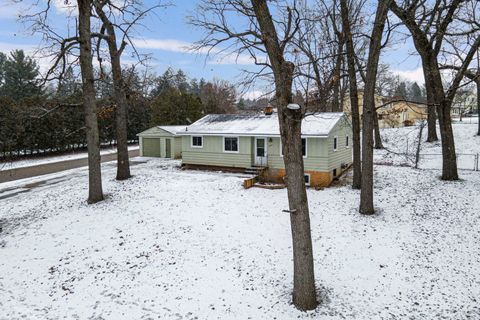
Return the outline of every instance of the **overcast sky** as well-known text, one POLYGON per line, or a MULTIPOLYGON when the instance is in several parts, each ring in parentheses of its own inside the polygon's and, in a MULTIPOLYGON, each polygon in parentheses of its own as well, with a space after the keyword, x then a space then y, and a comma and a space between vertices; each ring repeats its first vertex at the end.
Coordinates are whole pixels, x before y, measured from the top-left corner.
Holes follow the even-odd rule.
MULTIPOLYGON (((187 48, 202 37, 202 31, 196 29, 187 23, 187 16, 193 13, 197 1, 189 0, 176 0, 174 6, 157 10, 156 14, 150 16, 143 21, 145 27, 137 29, 135 44, 140 52, 152 55, 151 66, 156 73, 161 73, 169 67, 184 70, 190 77, 211 79, 215 77, 228 80, 233 83, 238 82, 241 70, 254 68, 250 59, 243 57, 236 59, 232 56, 225 56, 207 59, 204 52, 190 52, 187 48)), ((25 4, 13 4, 8 0, 0 0, 0 51, 6 53, 14 49, 22 49, 31 52, 41 45, 41 39, 39 35, 32 35, 27 26, 18 20, 18 14, 34 10, 25 4)), ((382 62, 390 64, 392 70, 409 80, 423 83, 423 76, 418 57, 413 54, 412 42, 408 39, 404 42, 397 44, 385 51, 382 56, 382 62)), ((67 13, 63 0, 54 0, 56 4, 50 19, 58 30, 66 29, 67 13)), ((48 61, 41 61, 44 67, 48 65, 48 61)), ((150 0, 146 0, 146 6, 149 5, 150 0)))

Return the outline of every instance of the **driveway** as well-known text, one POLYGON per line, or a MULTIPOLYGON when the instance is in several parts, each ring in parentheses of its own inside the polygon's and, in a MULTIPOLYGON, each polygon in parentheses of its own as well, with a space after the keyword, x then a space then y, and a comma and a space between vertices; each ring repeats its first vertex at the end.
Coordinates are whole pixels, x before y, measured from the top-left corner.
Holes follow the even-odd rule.
MULTIPOLYGON (((66 160, 55 162, 37 165, 26 167, 22 167, 6 170, 0 171, 0 183, 22 179, 54 173, 71 169, 87 166, 88 164, 88 160, 85 156, 85 158, 66 160)), ((117 156, 115 152, 110 154, 106 154, 101 156, 101 162, 107 162, 116 160, 117 156)), ((129 150, 129 156, 130 158, 139 156, 139 149, 129 150)))

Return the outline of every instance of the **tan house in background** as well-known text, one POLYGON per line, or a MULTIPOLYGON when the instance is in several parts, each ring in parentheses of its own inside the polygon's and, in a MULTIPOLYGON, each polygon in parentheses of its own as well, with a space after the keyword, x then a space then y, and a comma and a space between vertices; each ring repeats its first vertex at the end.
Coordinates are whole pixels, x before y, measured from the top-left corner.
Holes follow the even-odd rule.
MULTIPOLYGON (((427 118, 427 105, 423 103, 409 101, 403 100, 398 97, 383 97, 379 95, 375 95, 375 107, 378 113, 379 127, 382 128, 387 128, 407 126, 413 125, 417 122, 427 118)), ((351 118, 351 106, 349 97, 347 93, 343 106, 344 112, 351 118)), ((359 90, 358 94, 359 104, 359 108, 360 118, 363 114, 363 90, 359 90)))

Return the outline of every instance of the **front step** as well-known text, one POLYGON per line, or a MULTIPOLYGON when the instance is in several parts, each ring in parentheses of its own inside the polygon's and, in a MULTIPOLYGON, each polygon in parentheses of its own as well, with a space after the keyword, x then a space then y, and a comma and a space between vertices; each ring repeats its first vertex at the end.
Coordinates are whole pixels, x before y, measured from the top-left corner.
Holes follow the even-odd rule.
POLYGON ((251 167, 245 168, 245 173, 247 174, 251 174, 258 175, 267 168, 265 167, 253 166, 255 167, 251 167))

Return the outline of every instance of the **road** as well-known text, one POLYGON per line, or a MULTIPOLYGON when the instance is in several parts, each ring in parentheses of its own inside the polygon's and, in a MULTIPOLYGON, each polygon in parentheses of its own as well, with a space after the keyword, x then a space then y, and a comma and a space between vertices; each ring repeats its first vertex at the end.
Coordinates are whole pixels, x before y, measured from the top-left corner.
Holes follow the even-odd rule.
MULTIPOLYGON (((82 158, 76 159, 66 160, 44 164, 37 165, 26 167, 22 167, 6 170, 0 171, 0 183, 22 179, 27 178, 39 176, 47 174, 59 172, 76 168, 83 167, 88 165, 88 158, 82 158)), ((107 162, 116 160, 117 155, 115 152, 110 154, 106 154, 101 156, 101 162, 107 162)), ((129 150, 129 158, 135 157, 139 155, 139 149, 129 150)))

